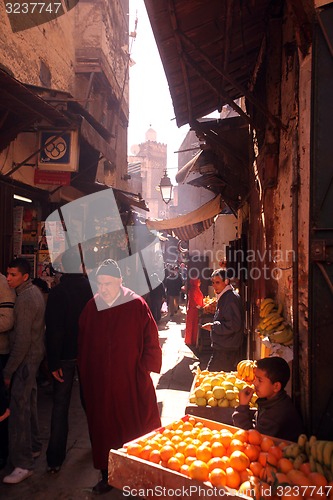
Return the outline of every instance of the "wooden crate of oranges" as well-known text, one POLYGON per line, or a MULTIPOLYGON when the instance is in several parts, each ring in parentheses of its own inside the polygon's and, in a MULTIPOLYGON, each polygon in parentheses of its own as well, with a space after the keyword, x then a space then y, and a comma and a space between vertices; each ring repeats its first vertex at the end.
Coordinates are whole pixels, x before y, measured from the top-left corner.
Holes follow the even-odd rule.
MULTIPOLYGON (((115 487, 122 490, 124 495, 142 496, 149 498, 166 498, 174 496, 195 500, 205 496, 214 496, 214 488, 222 488, 223 492, 215 492, 217 497, 223 496, 238 497, 241 493, 251 497, 254 490, 259 492, 259 488, 269 487, 266 475, 273 473, 267 463, 277 465, 279 460, 283 458, 281 440, 275 439, 262 435, 256 430, 245 431, 238 428, 203 418, 186 415, 183 418, 129 443, 119 450, 110 450, 109 459, 109 483, 115 487)), ((291 443, 284 442, 283 447, 291 443)))
POLYGON ((109 483, 122 491, 124 496, 136 496, 155 499, 173 497, 198 499, 204 497, 218 498, 225 496, 236 498, 243 496, 256 499, 271 498, 287 500, 291 497, 298 500, 326 498, 332 500, 332 481, 329 468, 324 465, 332 458, 333 442, 319 442, 313 435, 309 441, 305 435, 300 435, 296 444, 263 435, 254 429, 246 430, 194 416, 185 415, 183 418, 128 443, 121 450, 110 450, 109 459, 109 483), (312 448, 316 448, 316 457, 320 448, 323 452, 321 469, 317 468, 317 462, 311 459, 312 448))

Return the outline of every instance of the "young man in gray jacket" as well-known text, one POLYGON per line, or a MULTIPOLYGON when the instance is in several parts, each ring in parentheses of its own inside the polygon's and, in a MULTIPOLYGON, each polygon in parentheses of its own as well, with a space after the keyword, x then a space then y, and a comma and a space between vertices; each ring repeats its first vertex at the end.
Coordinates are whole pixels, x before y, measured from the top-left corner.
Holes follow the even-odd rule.
POLYGON ((236 370, 237 363, 241 360, 241 350, 244 338, 244 312, 240 296, 235 291, 230 283, 226 270, 222 269, 218 269, 211 274, 212 285, 216 294, 217 304, 216 311, 212 322, 201 326, 210 332, 211 342, 213 352, 207 366, 208 371, 231 371, 236 370))
POLYGON ((14 309, 14 327, 10 334, 10 355, 4 370, 5 385, 10 389, 10 407, 11 415, 9 421, 9 459, 14 468, 13 472, 2 479, 4 483, 14 484, 22 481, 32 475, 34 467, 34 457, 40 452, 41 446, 39 439, 37 409, 37 393, 36 374, 44 354, 44 321, 45 301, 39 289, 30 282, 30 264, 26 259, 18 258, 9 263, 7 271, 7 280, 9 287, 15 290, 17 296, 14 309))
MULTIPOLYGON (((12 328, 14 323, 14 306, 16 295, 14 290, 9 287, 5 276, 0 273, 0 356, 1 374, 9 356, 9 332, 12 328)), ((6 464, 8 453, 8 420, 2 419, 5 421, 0 421, 0 469, 4 468, 6 464)), ((7 410, 8 401, 3 387, 3 394, 2 409, 7 410)), ((3 384, 3 379, 0 383, 3 384)))

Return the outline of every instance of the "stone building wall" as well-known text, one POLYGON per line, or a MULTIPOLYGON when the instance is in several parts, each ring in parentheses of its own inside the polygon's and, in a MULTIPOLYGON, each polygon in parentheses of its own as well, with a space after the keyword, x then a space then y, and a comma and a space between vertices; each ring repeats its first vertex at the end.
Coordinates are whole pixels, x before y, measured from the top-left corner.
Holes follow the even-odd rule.
MULTIPOLYGON (((80 1, 72 10, 49 22, 14 33, 6 15, 4 2, 0 4, 0 17, 2 21, 2 28, 0 32, 0 64, 12 75, 23 83, 69 92, 111 135, 109 143, 116 153, 112 172, 104 176, 104 171, 99 168, 99 182, 108 181, 109 185, 126 190, 127 185, 123 179, 127 169, 128 87, 128 73, 129 57, 126 47, 128 43, 128 0, 110 2, 106 0, 80 1)), ((26 153, 20 147, 20 138, 11 144, 5 153, 6 161, 10 164, 26 153)), ((14 175, 16 179, 33 185, 33 168, 28 167, 14 175)))
POLYGON ((0 11, 1 26, 0 35, 0 62, 4 67, 12 72, 13 76, 23 82, 35 85, 55 88, 72 92, 74 88, 74 74, 75 48, 73 36, 75 17, 75 8, 64 15, 50 22, 14 33, 5 11, 5 2, 0 2, 0 11), (45 76, 41 78, 41 68, 43 64, 45 76), (49 82, 47 75, 49 71, 49 82))
MULTIPOLYGON (((293 19, 285 10, 283 19, 274 20, 268 31, 272 35, 268 38, 267 55, 265 70, 266 98, 265 105, 272 115, 280 118, 280 126, 273 124, 266 115, 264 138, 257 130, 258 138, 255 162, 253 166, 253 188, 250 195, 249 236, 249 247, 256 250, 256 261, 250 264, 250 269, 257 268, 263 272, 263 265, 267 266, 267 280, 262 274, 259 280, 250 280, 250 295, 252 299, 252 331, 259 322, 259 300, 269 296, 283 303, 283 315, 288 322, 295 327, 295 333, 299 338, 294 344, 294 357, 303 383, 306 388, 309 380, 308 353, 308 340, 309 336, 307 320, 308 316, 309 213, 310 145, 311 110, 311 53, 304 55, 298 50, 293 19)), ((293 395, 299 400, 300 396, 299 388, 294 387, 293 395)), ((259 340, 253 333, 257 356, 259 340)), ((303 415, 307 415, 308 409, 304 407, 302 411, 303 415)))

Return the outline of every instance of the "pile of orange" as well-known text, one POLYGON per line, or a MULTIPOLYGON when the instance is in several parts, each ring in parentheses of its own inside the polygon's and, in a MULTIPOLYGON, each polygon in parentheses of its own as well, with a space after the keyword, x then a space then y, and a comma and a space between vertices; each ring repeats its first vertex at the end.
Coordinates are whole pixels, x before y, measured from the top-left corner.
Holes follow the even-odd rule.
MULTIPOLYGON (((208 481, 215 487, 225 487, 235 489, 244 494, 258 498, 271 495, 279 484, 291 485, 285 495, 285 500, 289 496, 298 497, 296 488, 292 488, 293 485, 303 486, 310 485, 318 485, 328 489, 329 484, 322 474, 310 472, 309 464, 303 464, 300 470, 294 469, 292 461, 283 457, 283 448, 287 444, 281 443, 277 446, 272 438, 262 435, 256 430, 243 430, 239 429, 234 432, 225 428, 219 430, 207 428, 201 421, 190 416, 174 422, 168 427, 128 444, 125 449, 128 455, 134 456, 150 461, 199 481, 208 481)), ((310 500, 324 500, 322 495, 320 499, 315 491, 313 495, 302 495, 310 500)), ((275 496, 284 498, 284 491, 280 488, 275 496)))

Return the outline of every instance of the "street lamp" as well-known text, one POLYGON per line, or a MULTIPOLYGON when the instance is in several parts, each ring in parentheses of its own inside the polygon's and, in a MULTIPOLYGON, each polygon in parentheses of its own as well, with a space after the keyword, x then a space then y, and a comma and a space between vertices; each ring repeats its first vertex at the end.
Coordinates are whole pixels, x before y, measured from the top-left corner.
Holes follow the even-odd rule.
POLYGON ((167 174, 167 172, 165 169, 164 174, 165 175, 161 178, 160 185, 160 190, 163 201, 167 204, 171 201, 172 197, 172 192, 173 186, 170 179, 167 174))

